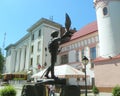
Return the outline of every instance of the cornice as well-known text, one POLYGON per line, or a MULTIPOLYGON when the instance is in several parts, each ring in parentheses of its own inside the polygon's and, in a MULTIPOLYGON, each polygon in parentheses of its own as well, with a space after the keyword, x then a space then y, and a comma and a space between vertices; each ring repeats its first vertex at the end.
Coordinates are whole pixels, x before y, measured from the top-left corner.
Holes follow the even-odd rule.
POLYGON ((96 8, 100 7, 107 6, 110 1, 120 1, 120 0, 94 0, 94 7, 96 8))
POLYGON ((47 24, 54 26, 58 28, 59 28, 63 25, 60 24, 45 18, 42 18, 39 20, 29 28, 27 30, 28 32, 32 32, 33 30, 39 26, 44 23, 47 24))
POLYGON ((107 6, 110 0, 97 0, 95 1, 94 2, 94 7, 97 8, 103 6, 107 6))

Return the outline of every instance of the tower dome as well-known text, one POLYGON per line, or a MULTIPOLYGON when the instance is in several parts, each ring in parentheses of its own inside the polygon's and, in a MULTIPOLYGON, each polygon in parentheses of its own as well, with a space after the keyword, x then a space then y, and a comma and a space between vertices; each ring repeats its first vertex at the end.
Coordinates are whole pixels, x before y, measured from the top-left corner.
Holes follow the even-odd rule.
POLYGON ((119 54, 120 54, 120 18, 119 20, 120 16, 120 0, 94 0, 94 4, 96 11, 97 20, 98 26, 99 37, 100 47, 100 56, 105 57, 111 56, 115 56, 119 54))

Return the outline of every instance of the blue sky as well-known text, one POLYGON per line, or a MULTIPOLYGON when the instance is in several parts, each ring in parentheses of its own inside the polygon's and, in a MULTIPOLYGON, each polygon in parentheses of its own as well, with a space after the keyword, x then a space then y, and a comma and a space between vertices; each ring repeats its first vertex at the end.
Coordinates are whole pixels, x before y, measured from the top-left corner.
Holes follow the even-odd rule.
POLYGON ((72 23, 71 27, 74 28, 74 27, 78 30, 80 29, 87 24, 96 20, 96 15, 95 10, 93 4, 93 0, 0 0, 0 35, 1 33, 0 42, 0 48, 3 48, 4 34, 6 31, 5 47, 9 45, 9 44, 13 44, 16 42, 26 34, 27 34, 27 29, 36 22, 43 17, 49 19, 52 15, 53 17, 53 21, 54 21, 63 25, 64 27, 65 19, 65 13, 68 13, 71 19, 72 23))

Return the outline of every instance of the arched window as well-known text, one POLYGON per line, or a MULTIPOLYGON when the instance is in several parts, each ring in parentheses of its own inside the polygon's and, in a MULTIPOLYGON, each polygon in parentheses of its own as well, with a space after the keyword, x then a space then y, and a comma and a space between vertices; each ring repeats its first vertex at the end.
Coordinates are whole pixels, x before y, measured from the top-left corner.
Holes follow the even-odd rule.
POLYGON ((108 9, 109 8, 105 7, 103 9, 103 14, 104 16, 108 14, 108 9))

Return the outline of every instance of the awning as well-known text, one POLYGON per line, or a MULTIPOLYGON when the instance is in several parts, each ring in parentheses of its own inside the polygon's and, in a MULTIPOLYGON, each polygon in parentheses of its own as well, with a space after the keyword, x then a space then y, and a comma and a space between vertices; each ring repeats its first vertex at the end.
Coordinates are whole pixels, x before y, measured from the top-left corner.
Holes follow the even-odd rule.
MULTIPOLYGON (((72 78, 72 77, 76 78, 80 78, 80 77, 84 78, 85 76, 84 72, 81 71, 76 69, 73 67, 69 65, 66 64, 64 65, 55 66, 54 70, 55 74, 55 76, 59 77, 60 78, 72 78)), ((44 70, 37 73, 32 76, 31 78, 41 78, 46 70, 45 68, 44 70)), ((49 73, 49 75, 50 75, 50 74, 49 73)), ((88 75, 87 74, 87 76, 88 76, 88 75)))
POLYGON ((2 78, 10 80, 15 79, 19 80, 17 79, 21 80, 20 79, 22 80, 26 80, 27 78, 27 72, 25 71, 21 71, 19 72, 7 73, 1 74, 5 77, 2 78))
POLYGON ((11 74, 17 74, 26 75, 28 73, 25 71, 21 71, 19 72, 15 72, 11 74))

